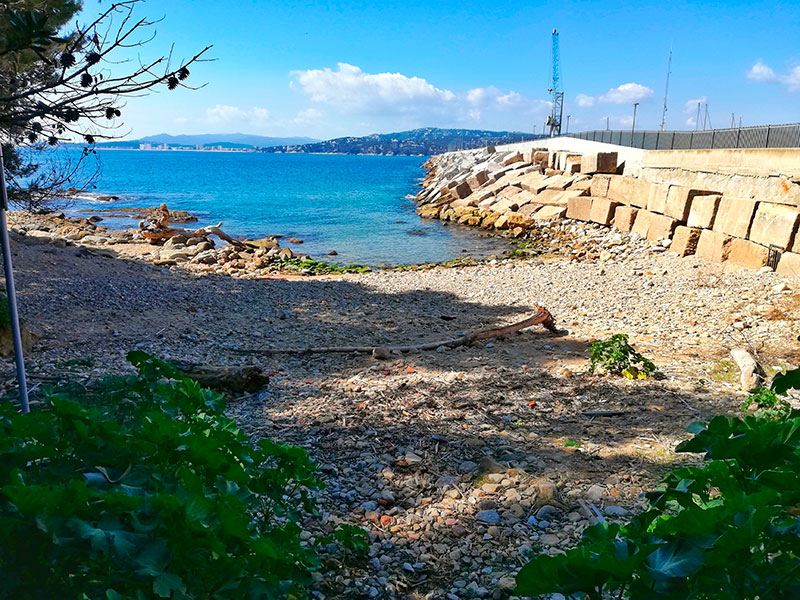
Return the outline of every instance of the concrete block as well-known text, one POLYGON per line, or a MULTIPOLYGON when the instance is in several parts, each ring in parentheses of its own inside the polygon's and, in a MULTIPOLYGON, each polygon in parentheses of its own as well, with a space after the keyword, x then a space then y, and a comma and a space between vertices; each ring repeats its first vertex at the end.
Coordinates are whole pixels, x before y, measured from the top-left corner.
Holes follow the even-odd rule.
POLYGON ((712 228, 721 198, 719 195, 706 195, 702 196, 697 196, 692 199, 688 221, 688 226, 704 229, 710 229, 712 228))
POLYGON ((592 198, 588 196, 569 198, 567 206, 567 218, 585 221, 591 221, 592 198))
POLYGON ((554 189, 545 189, 535 196, 535 201, 541 204, 551 204, 562 205, 566 203, 561 197, 565 192, 554 189))
POLYGON ((676 219, 682 223, 687 222, 693 198, 697 196, 713 194, 718 194, 718 192, 699 190, 681 186, 670 186, 668 194, 664 214, 668 216, 676 219))
POLYGON ((603 225, 610 225, 614 218, 614 214, 617 208, 620 204, 618 202, 605 198, 592 198, 592 203, 590 215, 590 220, 603 225))
POLYGON ((706 260, 714 262, 722 262, 728 259, 730 252, 730 248, 733 238, 722 233, 712 231, 712 230, 705 229, 701 231, 695 254, 699 257, 706 260))
POLYGON ((566 216, 567 208, 562 206, 545 206, 536 211, 532 216, 534 220, 548 221, 561 219, 566 216))
POLYGON ((670 187, 668 184, 656 183, 650 183, 647 205, 647 211, 664 214, 665 210, 668 192, 670 187))
POLYGON ((772 245, 778 246, 782 250, 791 249, 800 218, 800 210, 795 207, 764 202, 759 202, 756 211, 750 230, 749 239, 753 241, 767 246, 772 245))
POLYGON ((702 230, 679 225, 675 230, 669 250, 677 254, 682 257, 695 254, 697 244, 702 230))
POLYGON ((639 210, 636 215, 636 217, 631 231, 644 238, 648 236, 651 218, 655 214, 645 210, 639 210))
POLYGON ((545 180, 544 175, 539 173, 530 173, 523 176, 520 180, 520 184, 523 189, 534 193, 538 193, 546 189, 548 184, 545 180))
POLYGON ((630 232, 632 229, 639 209, 630 206, 620 205, 615 209, 613 225, 619 230, 623 232, 630 232))
POLYGON ((595 175, 591 180, 590 190, 590 195, 594 197, 607 197, 611 179, 609 175, 595 175))
POLYGON ((768 248, 764 246, 748 240, 737 238, 733 238, 730 248, 729 261, 752 269, 759 269, 767 264, 768 252, 768 248))
POLYGON ((782 254, 780 261, 776 270, 778 273, 787 276, 800 277, 800 253, 787 252, 782 254))
POLYGON ((654 213, 652 213, 647 235, 647 239, 651 241, 657 241, 663 239, 671 239, 676 228, 679 224, 677 220, 667 216, 654 213))
POLYGON ((489 178, 487 171, 483 170, 476 173, 470 177, 468 177, 466 181, 470 186, 474 190, 478 188, 487 182, 489 178))
POLYGON ((472 190, 469 184, 465 181, 454 187, 451 191, 456 195, 459 200, 465 198, 471 194, 472 190))
POLYGON ((744 238, 748 237, 753 217, 756 209, 757 201, 753 199, 723 196, 719 204, 713 226, 713 230, 735 237, 744 238))
POLYGON ((616 173, 618 157, 617 152, 601 152, 581 156, 581 163, 580 172, 585 173, 604 173, 611 174, 616 173))
POLYGON ((650 190, 650 183, 634 177, 618 175, 611 175, 607 197, 618 202, 644 208, 647 206, 650 190))
MULTIPOLYGON (((543 207, 542 205, 536 202, 530 202, 519 208, 517 212, 524 214, 528 216, 533 216, 533 214, 543 207)), ((566 206, 562 207, 555 207, 558 208, 563 208, 566 212, 566 206)))
POLYGON ((523 162, 523 155, 518 152, 513 153, 504 160, 502 164, 505 166, 508 166, 518 162, 523 162))
POLYGON ((543 151, 539 150, 533 152, 533 163, 539 165, 547 165, 549 154, 547 151, 543 151))

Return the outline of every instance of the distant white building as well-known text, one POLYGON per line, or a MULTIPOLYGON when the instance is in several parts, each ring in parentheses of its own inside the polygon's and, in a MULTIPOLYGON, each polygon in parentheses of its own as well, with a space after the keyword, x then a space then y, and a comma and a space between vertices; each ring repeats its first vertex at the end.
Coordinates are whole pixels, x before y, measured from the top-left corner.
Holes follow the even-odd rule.
POLYGON ((139 149, 142 150, 150 150, 152 149, 152 145, 149 143, 140 143, 139 145, 139 149))

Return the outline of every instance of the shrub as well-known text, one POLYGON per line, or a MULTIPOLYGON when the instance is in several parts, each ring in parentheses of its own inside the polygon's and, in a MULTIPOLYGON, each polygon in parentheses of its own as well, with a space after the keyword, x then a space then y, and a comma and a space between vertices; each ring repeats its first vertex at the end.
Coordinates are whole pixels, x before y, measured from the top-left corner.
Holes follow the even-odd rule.
POLYGON ((74 598, 116 600, 131 598, 221 599, 301 597, 318 560, 313 548, 300 544, 298 520, 314 507, 308 493, 319 485, 311 462, 304 450, 263 440, 255 444, 223 414, 224 398, 184 377, 170 365, 137 351, 128 355, 139 375, 107 381, 98 395, 50 394, 49 408, 21 416, 10 403, 0 403, 0 597, 20 599, 74 598))
POLYGON ((628 598, 632 600, 657 599, 683 600, 800 598, 800 411, 791 411, 782 418, 748 416, 744 418, 715 417, 708 425, 696 423, 689 430, 696 435, 678 446, 677 452, 704 453, 706 462, 703 466, 679 468, 667 474, 662 488, 648 494, 649 509, 622 526, 602 522, 588 529, 577 547, 560 556, 537 556, 519 572, 517 594, 530 596, 559 592, 571 599, 628 598))
POLYGON ((654 374, 656 369, 654 364, 630 346, 627 334, 616 334, 607 340, 591 343, 590 373, 594 373, 598 366, 605 372, 616 375, 622 375, 630 379, 644 379, 654 374))

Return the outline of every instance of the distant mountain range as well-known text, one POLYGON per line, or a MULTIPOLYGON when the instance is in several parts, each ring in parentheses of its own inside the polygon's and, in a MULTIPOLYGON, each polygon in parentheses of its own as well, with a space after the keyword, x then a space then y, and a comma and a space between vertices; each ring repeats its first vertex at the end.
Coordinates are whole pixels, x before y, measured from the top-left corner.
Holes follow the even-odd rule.
POLYGON ((419 128, 415 130, 385 134, 374 134, 362 137, 343 137, 330 140, 299 144, 275 145, 263 148, 262 152, 279 153, 324 153, 347 154, 396 155, 416 155, 427 156, 455 150, 482 147, 488 145, 497 145, 536 139, 543 137, 519 132, 458 129, 419 128))
POLYGON ((123 148, 139 148, 140 144, 150 144, 154 146, 165 144, 171 147, 213 147, 254 149, 275 146, 300 145, 319 141, 313 138, 303 137, 270 137, 239 133, 219 134, 172 135, 163 133, 132 140, 106 142, 97 144, 98 147, 123 148))

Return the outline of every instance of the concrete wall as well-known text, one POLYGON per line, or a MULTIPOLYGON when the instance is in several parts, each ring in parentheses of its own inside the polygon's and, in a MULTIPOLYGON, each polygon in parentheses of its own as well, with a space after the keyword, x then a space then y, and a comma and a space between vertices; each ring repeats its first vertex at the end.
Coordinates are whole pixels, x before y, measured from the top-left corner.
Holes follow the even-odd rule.
POLYGON ((641 163, 643 167, 663 169, 676 168, 699 172, 710 172, 722 174, 753 176, 783 176, 800 180, 800 147, 790 149, 724 149, 702 150, 672 150, 644 151, 641 163))

